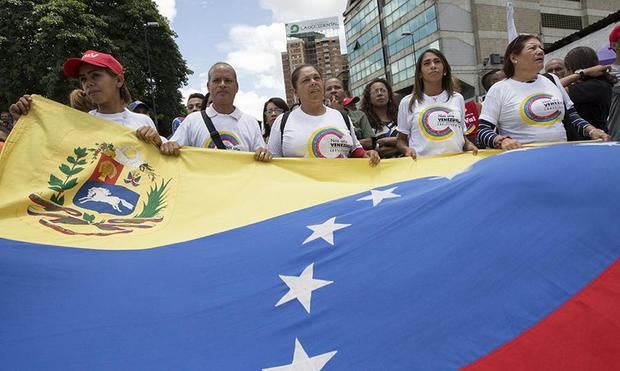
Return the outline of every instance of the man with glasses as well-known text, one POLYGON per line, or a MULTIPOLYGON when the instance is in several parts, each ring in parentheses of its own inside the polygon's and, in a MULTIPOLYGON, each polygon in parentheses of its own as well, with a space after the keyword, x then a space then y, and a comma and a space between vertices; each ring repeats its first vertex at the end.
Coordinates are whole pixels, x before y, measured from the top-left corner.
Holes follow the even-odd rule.
POLYGON ((234 100, 239 88, 235 70, 230 64, 223 62, 218 62, 211 67, 208 73, 208 80, 207 87, 213 103, 203 111, 191 113, 185 119, 183 123, 167 143, 162 144, 161 152, 165 154, 179 154, 179 146, 187 146, 255 152, 255 158, 260 161, 270 161, 271 155, 265 145, 261 132, 256 120, 234 106, 234 100))

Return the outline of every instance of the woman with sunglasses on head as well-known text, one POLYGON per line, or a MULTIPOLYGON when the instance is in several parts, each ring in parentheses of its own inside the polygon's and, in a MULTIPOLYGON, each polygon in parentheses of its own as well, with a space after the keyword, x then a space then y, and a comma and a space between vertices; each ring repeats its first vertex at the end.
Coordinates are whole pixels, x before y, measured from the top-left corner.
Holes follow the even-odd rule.
POLYGON ((465 137, 465 109, 464 100, 461 94, 455 92, 450 67, 445 57, 439 50, 429 49, 420 55, 416 63, 415 82, 412 94, 405 97, 400 104, 398 114, 398 130, 397 145, 404 156, 415 158, 419 155, 424 156, 454 152, 473 151, 476 155, 478 148, 465 137))
MULTIPOLYGON (((97 108, 88 112, 94 116, 111 121, 135 131, 136 135, 142 140, 153 144, 157 146, 161 145, 163 139, 158 134, 155 126, 150 117, 129 111, 126 106, 131 100, 131 96, 126 86, 123 66, 111 55, 88 49, 81 58, 71 58, 64 62, 64 72, 67 77, 78 78, 83 91, 97 108)), ((29 95, 25 95, 9 108, 16 122, 20 116, 28 113, 32 100, 29 95)))
POLYGON ((365 113, 374 132, 376 140, 375 148, 382 158, 387 158, 396 157, 401 154, 396 145, 397 141, 397 125, 398 107, 390 84, 384 78, 377 78, 372 81, 365 87, 362 98, 361 107, 361 111, 365 113))
POLYGON ((581 118, 577 112, 569 96, 562 86, 558 77, 552 74, 539 75, 544 66, 544 50, 539 38, 534 35, 520 35, 507 45, 503 70, 507 79, 498 82, 491 87, 486 96, 479 119, 478 139, 489 148, 508 150, 519 148, 524 144, 542 142, 567 142, 567 134, 562 120, 584 138, 608 140, 609 136, 602 130, 598 129, 581 118))
POLYGON ((281 114, 290 110, 287 104, 283 99, 277 97, 273 97, 265 102, 263 112, 263 137, 267 143, 271 132, 271 128, 276 118, 281 114))

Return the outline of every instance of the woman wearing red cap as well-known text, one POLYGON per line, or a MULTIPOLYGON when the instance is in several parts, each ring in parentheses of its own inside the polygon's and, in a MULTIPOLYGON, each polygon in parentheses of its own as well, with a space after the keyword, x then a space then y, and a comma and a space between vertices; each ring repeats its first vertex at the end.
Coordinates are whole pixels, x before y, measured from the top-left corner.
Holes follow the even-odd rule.
MULTIPOLYGON (((158 135, 154 124, 150 117, 129 111, 125 106, 132 100, 125 83, 123 66, 111 55, 91 50, 87 50, 81 58, 69 58, 64 64, 64 72, 67 77, 78 78, 82 89, 95 105, 97 109, 90 111, 89 114, 117 123, 135 131, 137 136, 142 140, 159 146, 162 142, 162 138, 158 135)), ((9 108, 14 120, 28 113, 32 101, 30 96, 25 95, 9 108)))

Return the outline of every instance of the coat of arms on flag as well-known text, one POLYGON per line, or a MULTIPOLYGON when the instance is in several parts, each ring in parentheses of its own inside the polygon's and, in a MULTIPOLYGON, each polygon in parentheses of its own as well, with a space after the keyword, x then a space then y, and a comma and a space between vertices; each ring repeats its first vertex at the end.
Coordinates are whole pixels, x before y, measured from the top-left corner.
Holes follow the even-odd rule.
POLYGON ((28 214, 39 218, 40 224, 63 234, 104 236, 114 234, 129 233, 136 229, 150 229, 163 220, 162 212, 166 206, 166 193, 170 180, 162 179, 151 166, 143 160, 139 151, 134 147, 129 145, 120 147, 109 143, 97 143, 93 148, 77 147, 58 168, 60 173, 49 173, 48 189, 53 192, 33 193, 29 196, 33 203, 28 208, 28 214), (91 175, 84 181, 83 177, 89 170, 91 175))

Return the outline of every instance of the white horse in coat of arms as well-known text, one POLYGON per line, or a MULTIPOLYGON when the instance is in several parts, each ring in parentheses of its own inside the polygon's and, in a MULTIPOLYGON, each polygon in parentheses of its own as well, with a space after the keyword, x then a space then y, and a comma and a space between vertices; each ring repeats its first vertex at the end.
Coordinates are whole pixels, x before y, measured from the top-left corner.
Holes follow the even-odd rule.
POLYGON ((111 205, 113 209, 119 212, 123 212, 120 208, 121 205, 126 208, 130 210, 134 209, 134 205, 125 200, 113 195, 108 189, 101 187, 91 187, 88 191, 87 196, 79 198, 80 203, 90 202, 89 201, 105 203, 111 205))

